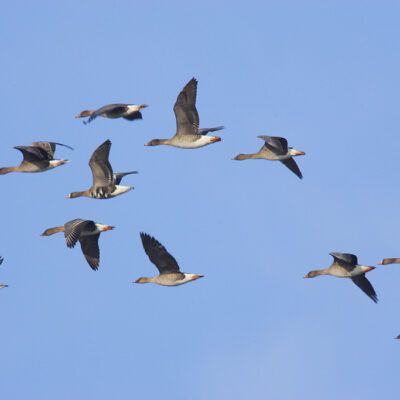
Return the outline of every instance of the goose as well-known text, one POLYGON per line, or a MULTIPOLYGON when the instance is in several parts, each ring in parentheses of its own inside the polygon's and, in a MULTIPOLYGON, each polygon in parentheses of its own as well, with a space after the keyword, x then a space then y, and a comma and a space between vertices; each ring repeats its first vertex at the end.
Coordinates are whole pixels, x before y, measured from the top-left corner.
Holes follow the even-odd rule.
POLYGON ((379 265, 384 265, 396 263, 400 263, 400 258, 386 258, 384 259, 377 264, 379 265))
POLYGON ((140 105, 126 104, 110 104, 102 107, 97 110, 85 110, 76 116, 76 118, 90 117, 87 121, 83 121, 84 124, 88 124, 98 116, 114 119, 122 117, 123 118, 132 121, 138 119, 142 119, 141 109, 148 107, 148 105, 144 104, 140 105))
POLYGON ((156 283, 165 286, 177 286, 203 277, 203 275, 199 275, 184 273, 180 272, 179 266, 174 257, 167 251, 165 247, 154 238, 146 233, 140 233, 140 235, 144 249, 151 262, 156 266, 160 273, 158 277, 151 278, 141 277, 132 283, 156 283))
MULTIPOLYGON (((3 287, 8 287, 8 285, 2 284, 0 284, 0 289, 5 288, 3 287)), ((4 258, 0 256, 0 266, 2 264, 4 259, 2 259, 4 258)))
POLYGON ((252 154, 239 154, 231 160, 259 159, 274 160, 278 160, 280 161, 301 179, 303 178, 302 174, 296 162, 292 157, 301 155, 305 155, 305 152, 299 151, 292 148, 288 147, 288 143, 286 139, 282 137, 266 136, 257 136, 265 141, 259 152, 252 154))
POLYGON ((174 111, 176 119, 177 129, 176 134, 170 139, 154 139, 147 143, 146 146, 153 146, 165 144, 181 148, 188 148, 192 149, 201 147, 216 142, 221 141, 220 137, 207 136, 206 134, 210 132, 218 131, 224 128, 223 126, 212 128, 207 128, 199 129, 199 116, 195 105, 197 92, 197 85, 198 81, 194 78, 192 78, 181 91, 178 96, 174 107, 174 111))
POLYGON ((34 142, 29 146, 15 146, 14 148, 22 152, 23 156, 23 160, 19 166, 0 168, 0 174, 6 174, 12 172, 41 172, 52 169, 58 166, 68 163, 70 160, 54 159, 54 154, 57 144, 73 150, 70 146, 64 144, 53 142, 34 142))
POLYGON ((97 148, 92 155, 89 162, 93 177, 93 183, 91 188, 87 190, 79 192, 73 192, 68 195, 67 198, 75 198, 84 196, 99 199, 106 199, 117 196, 133 189, 135 187, 121 186, 119 184, 123 176, 137 173, 137 171, 133 171, 114 174, 108 159, 111 146, 111 140, 107 140, 97 148))
POLYGON ((358 264, 357 256, 348 253, 332 252, 330 254, 334 259, 334 261, 330 267, 325 269, 311 271, 303 278, 312 278, 321 275, 330 275, 338 277, 348 277, 365 293, 377 304, 378 299, 375 291, 371 284, 365 276, 365 273, 374 269, 376 267, 359 265, 358 264))
POLYGON ((93 270, 98 270, 100 253, 98 243, 99 237, 101 232, 114 229, 115 227, 98 223, 91 220, 79 219, 75 219, 66 223, 62 226, 47 229, 39 236, 49 236, 59 232, 64 232, 65 240, 68 247, 73 248, 79 239, 82 251, 88 263, 93 270))

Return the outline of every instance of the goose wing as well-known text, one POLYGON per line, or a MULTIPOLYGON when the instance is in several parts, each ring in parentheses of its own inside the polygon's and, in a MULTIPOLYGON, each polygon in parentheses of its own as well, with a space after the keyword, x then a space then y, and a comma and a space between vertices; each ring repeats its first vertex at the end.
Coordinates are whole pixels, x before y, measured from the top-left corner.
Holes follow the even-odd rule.
POLYGON ((142 119, 142 115, 140 111, 135 111, 128 114, 122 116, 124 119, 132 121, 138 119, 142 119))
POLYGON ((49 157, 48 153, 46 151, 39 147, 25 146, 15 146, 14 148, 22 152, 24 160, 25 161, 33 163, 37 162, 48 161, 50 160, 49 157))
POLYGON ((95 113, 93 114, 100 115, 104 115, 109 118, 117 118, 122 116, 122 114, 123 114, 129 110, 129 108, 127 104, 110 104, 105 106, 104 106, 95 111, 95 113))
POLYGON ((32 142, 31 145, 33 147, 39 148, 45 151, 47 154, 49 160, 53 160, 56 147, 56 145, 60 145, 68 148, 72 150, 73 150, 73 148, 67 145, 56 142, 32 142))
POLYGON ((97 270, 99 265, 100 252, 98 244, 98 240, 100 235, 100 233, 92 235, 84 236, 79 239, 81 246, 82 251, 88 263, 93 270, 97 270))
POLYGON ((282 164, 283 164, 299 177, 301 179, 303 178, 302 174, 296 162, 293 158, 287 158, 289 159, 281 160, 280 160, 282 164))
POLYGON ((127 105, 125 104, 110 104, 102 107, 98 109, 91 114, 89 118, 84 124, 88 124, 98 116, 101 115, 110 118, 117 118, 121 117, 123 113, 125 113, 128 109, 127 105))
POLYGON ((114 182, 114 176, 113 171, 108 159, 111 146, 111 140, 107 140, 97 148, 92 155, 89 162, 93 177, 93 187, 105 187, 110 188, 111 193, 115 187, 114 182))
POLYGON ((129 171, 131 172, 127 172, 115 173, 114 176, 114 183, 115 185, 119 185, 123 177, 130 174, 136 174, 139 172, 137 171, 129 171))
POLYGON ((71 248, 75 246, 76 242, 80 239, 82 232, 88 232, 95 231, 96 227, 94 222, 90 220, 79 219, 75 219, 70 221, 64 225, 65 229, 64 233, 65 239, 67 246, 71 248))
POLYGON ((179 94, 177 98, 176 102, 174 106, 174 111, 176 119, 177 127, 177 135, 192 135, 198 133, 199 123, 199 116, 195 105, 196 101, 197 89, 197 80, 193 77, 186 85, 179 94))
POLYGON ((358 261, 357 256, 354 255, 349 253, 331 252, 330 255, 334 258, 334 262, 338 264, 342 267, 349 272, 353 271, 356 267, 358 265, 358 261))
POLYGON ((166 249, 166 248, 153 237, 145 233, 140 233, 140 235, 144 249, 150 260, 157 268, 161 274, 170 273, 175 273, 180 272, 178 264, 175 259, 166 249))
POLYGON ((260 138, 264 140, 265 142, 264 146, 271 151, 277 155, 284 155, 288 153, 288 143, 286 139, 281 137, 265 136, 257 136, 260 138))
POLYGON ((378 302, 378 298, 376 293, 372 285, 369 281, 365 276, 365 274, 361 274, 350 278, 354 283, 369 297, 376 303, 378 302))

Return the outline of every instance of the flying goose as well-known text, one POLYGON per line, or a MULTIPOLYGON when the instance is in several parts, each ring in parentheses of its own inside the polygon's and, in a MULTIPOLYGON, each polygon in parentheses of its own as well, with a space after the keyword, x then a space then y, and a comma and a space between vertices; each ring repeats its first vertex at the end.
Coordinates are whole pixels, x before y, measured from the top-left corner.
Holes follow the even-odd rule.
POLYGON ((233 160, 258 159, 274 160, 278 160, 280 161, 301 179, 302 179, 302 175, 298 166, 295 161, 292 157, 294 156, 305 155, 305 153, 301 151, 296 150, 290 147, 288 147, 288 143, 286 139, 281 137, 265 136, 257 136, 265 141, 259 152, 252 154, 240 154, 233 158, 233 160))
POLYGON ((207 136, 206 133, 217 131, 223 129, 223 126, 212 128, 207 128, 199 129, 199 116, 195 105, 197 92, 197 80, 193 77, 181 91, 178 96, 174 107, 174 111, 176 119, 177 129, 176 134, 170 139, 154 139, 147 143, 146 146, 154 146, 163 144, 183 148, 188 148, 192 149, 201 147, 216 142, 221 141, 220 137, 207 136))
MULTIPOLYGON (((8 287, 8 285, 2 284, 0 284, 0 289, 5 288, 3 287, 8 287)), ((0 265, 1 265, 4 259, 0 256, 0 265)))
POLYGON ((386 258, 384 259, 377 264, 379 265, 384 265, 396 263, 400 263, 400 258, 386 258))
POLYGON ((93 270, 98 270, 100 253, 98 243, 100 232, 114 229, 114 226, 105 225, 89 220, 79 219, 75 219, 66 223, 62 226, 46 229, 40 236, 49 236, 59 232, 64 232, 65 240, 68 247, 73 248, 79 239, 82 251, 88 263, 93 270))
POLYGON ((128 120, 142 119, 141 109, 148 107, 148 105, 144 104, 140 105, 126 104, 110 104, 102 107, 97 110, 85 110, 76 116, 76 118, 81 118, 90 116, 88 120, 83 122, 84 124, 88 124, 98 116, 114 119, 121 117, 128 120))
POLYGON ((125 186, 118 186, 123 176, 136 173, 138 171, 133 171, 114 174, 108 159, 111 146, 111 140, 107 140, 97 148, 92 155, 89 162, 93 177, 93 183, 91 188, 87 190, 79 192, 73 192, 66 198, 74 198, 84 196, 99 199, 106 199, 117 196, 128 191, 133 189, 133 187, 125 186))
POLYGON ((151 278, 141 277, 132 283, 155 283, 166 286, 177 286, 203 277, 203 275, 199 275, 184 273, 180 272, 179 266, 174 258, 166 249, 166 248, 153 237, 145 233, 140 233, 140 235, 144 249, 150 260, 157 268, 160 273, 158 277, 151 278))
POLYGON ((54 159, 54 153, 57 145, 59 145, 72 149, 72 147, 59 143, 53 142, 34 142, 29 146, 15 146, 14 148, 22 152, 23 156, 23 160, 19 166, 0 168, 0 174, 6 174, 12 172, 42 172, 51 169, 69 162, 69 160, 58 159, 54 159))
POLYGON ((348 277, 365 293, 377 304, 378 299, 375 291, 371 284, 365 276, 365 273, 374 269, 376 267, 358 265, 358 261, 355 255, 347 253, 331 252, 330 254, 334 259, 334 261, 330 267, 325 269, 311 271, 303 278, 312 278, 321 275, 330 275, 338 277, 348 277))

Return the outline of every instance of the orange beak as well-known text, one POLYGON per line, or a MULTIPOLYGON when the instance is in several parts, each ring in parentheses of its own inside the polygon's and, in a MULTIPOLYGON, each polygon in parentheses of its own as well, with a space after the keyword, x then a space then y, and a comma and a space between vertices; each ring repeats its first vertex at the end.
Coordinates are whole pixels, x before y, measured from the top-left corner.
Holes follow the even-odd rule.
POLYGON ((362 268, 364 272, 367 272, 372 270, 376 268, 377 267, 363 266, 362 268))
POLYGON ((146 104, 142 104, 141 106, 140 104, 140 109, 148 107, 148 105, 146 104))
POLYGON ((219 137, 212 137, 211 139, 210 137, 210 142, 217 142, 223 140, 219 137))
POLYGON ((149 146, 148 142, 147 144, 146 142, 145 146, 149 146))
POLYGON ((116 227, 113 226, 108 226, 102 229, 103 231, 112 230, 116 227))
POLYGON ((74 117, 76 118, 80 118, 81 116, 81 114, 79 114, 74 117))
POLYGON ((381 260, 379 263, 378 261, 378 265, 383 265, 383 262, 381 260))
POLYGON ((194 280, 204 277, 203 275, 196 275, 192 277, 192 280, 194 280))
POLYGON ((66 198, 66 199, 70 199, 71 197, 69 194, 66 198))
POLYGON ((295 155, 305 155, 306 153, 301 151, 297 151, 296 150, 295 155))

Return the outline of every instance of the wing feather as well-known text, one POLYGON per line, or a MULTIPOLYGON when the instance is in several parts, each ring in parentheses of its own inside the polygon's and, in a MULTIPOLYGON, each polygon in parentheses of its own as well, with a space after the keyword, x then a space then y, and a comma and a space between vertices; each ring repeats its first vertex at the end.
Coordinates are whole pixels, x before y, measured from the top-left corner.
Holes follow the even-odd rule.
POLYGON ((107 140, 97 148, 92 155, 89 162, 93 177, 93 187, 105 187, 110 188, 111 192, 115 189, 114 180, 114 176, 113 171, 108 159, 111 146, 111 140, 107 140))
POLYGON ((65 239, 67 246, 71 248, 75 246, 76 242, 80 239, 82 231, 85 230, 91 231, 95 229, 95 225, 93 221, 89 220, 79 219, 75 219, 68 222, 64 225, 65 229, 64 233, 65 239))
POLYGON ((296 162, 293 158, 287 158, 289 159, 281 160, 280 160, 282 163, 283 164, 294 173, 301 179, 303 178, 302 174, 296 162))
POLYGON ((197 91, 197 80, 193 77, 186 85, 179 94, 177 98, 176 102, 174 106, 174 111, 176 119, 177 127, 177 135, 181 135, 190 134, 188 135, 198 134, 199 122, 199 117, 198 112, 195 105, 196 101, 197 91))
POLYGON ((153 237, 145 233, 140 233, 140 235, 144 249, 150 260, 157 268, 159 270, 160 274, 180 272, 178 264, 175 259, 166 249, 166 248, 153 237))
POLYGON ((354 283, 369 297, 376 303, 378 302, 378 298, 376 293, 372 285, 369 281, 365 276, 365 274, 361 274, 350 278, 354 283))
POLYGON ((99 232, 98 234, 81 237, 79 240, 80 242, 82 251, 88 263, 93 270, 97 270, 99 265, 100 252, 98 244, 98 241, 100 234, 99 232))

